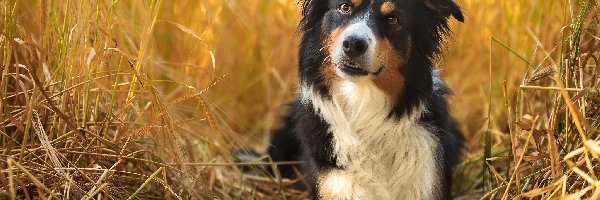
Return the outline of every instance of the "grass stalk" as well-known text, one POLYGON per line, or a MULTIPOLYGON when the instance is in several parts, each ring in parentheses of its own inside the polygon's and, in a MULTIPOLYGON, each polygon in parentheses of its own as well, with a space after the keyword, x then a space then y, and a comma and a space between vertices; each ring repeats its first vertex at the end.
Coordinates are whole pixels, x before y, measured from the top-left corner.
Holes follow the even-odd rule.
POLYGON ((145 186, 151 182, 154 178, 156 176, 161 173, 164 169, 164 167, 161 167, 149 177, 148 178, 128 199, 128 200, 132 200, 135 199, 138 194, 143 190, 145 186))

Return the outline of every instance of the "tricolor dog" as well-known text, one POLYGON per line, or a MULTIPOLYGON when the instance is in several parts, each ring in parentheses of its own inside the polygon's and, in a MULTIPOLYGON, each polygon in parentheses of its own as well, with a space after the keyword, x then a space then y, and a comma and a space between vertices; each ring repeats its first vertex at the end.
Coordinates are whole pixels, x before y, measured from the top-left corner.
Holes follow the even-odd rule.
MULTIPOLYGON (((291 105, 283 127, 275 131, 269 150, 271 157, 276 161, 303 160, 304 164, 300 168, 310 189, 312 197, 316 199, 450 199, 451 172, 459 157, 462 137, 454 119, 450 116, 445 98, 450 92, 434 67, 435 59, 439 57, 445 38, 450 32, 448 23, 452 18, 463 22, 463 16, 459 6, 451 0, 305 0, 303 4, 303 18, 300 25, 302 36, 299 54, 300 95, 291 105)), ((292 178, 296 174, 290 166, 279 166, 281 176, 292 178)))

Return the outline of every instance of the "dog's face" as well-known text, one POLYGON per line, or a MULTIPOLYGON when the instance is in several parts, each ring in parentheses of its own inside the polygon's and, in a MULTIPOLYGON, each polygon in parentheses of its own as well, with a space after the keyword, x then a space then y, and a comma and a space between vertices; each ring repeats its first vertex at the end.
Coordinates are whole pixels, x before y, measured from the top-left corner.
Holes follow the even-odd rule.
POLYGON ((395 103, 413 101, 403 99, 404 94, 410 93, 415 95, 431 93, 432 83, 431 77, 432 59, 439 53, 444 34, 448 33, 448 18, 453 17, 462 22, 463 17, 459 7, 451 0, 307 0, 304 4, 304 18, 302 24, 304 36, 300 52, 300 65, 301 81, 314 85, 322 93, 327 93, 327 87, 336 81, 343 80, 370 80, 390 97, 395 103))
POLYGON ((407 55, 410 48, 410 35, 407 30, 405 21, 406 19, 401 8, 404 5, 396 5, 396 3, 391 1, 385 1, 368 3, 356 0, 352 1, 333 0, 329 2, 329 8, 323 18, 322 31, 326 38, 323 45, 329 55, 331 70, 335 72, 335 77, 348 78, 352 78, 368 76, 379 76, 384 70, 390 72, 399 70, 389 70, 389 68, 399 67, 405 59, 402 57, 407 55))

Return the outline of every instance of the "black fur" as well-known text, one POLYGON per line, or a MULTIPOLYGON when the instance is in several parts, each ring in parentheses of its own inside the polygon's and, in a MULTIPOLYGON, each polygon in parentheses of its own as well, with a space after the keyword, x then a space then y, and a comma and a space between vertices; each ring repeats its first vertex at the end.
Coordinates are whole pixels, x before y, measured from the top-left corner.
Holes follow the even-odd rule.
MULTIPOLYGON (((329 126, 320 116, 315 113, 313 108, 308 107, 300 103, 300 101, 296 101, 289 105, 290 111, 284 118, 284 126, 274 131, 271 145, 268 149, 268 153, 274 161, 289 161, 300 160, 306 162, 300 167, 304 173, 305 179, 310 188, 316 184, 315 174, 321 171, 330 168, 339 168, 335 163, 335 157, 332 157, 333 151, 331 144, 332 139, 332 135, 328 132, 329 126), (313 134, 297 134, 309 132, 313 134)), ((293 170, 292 166, 279 166, 278 169, 282 177, 291 179, 297 177, 293 170)), ((305 187, 298 185, 299 189, 305 187)))
MULTIPOLYGON (((432 77, 434 60, 439 56, 445 36, 449 34, 448 19, 450 15, 460 21, 464 20, 459 7, 451 0, 392 0, 399 7, 397 15, 401 18, 402 27, 398 28, 388 27, 374 20, 372 25, 379 35, 388 39, 396 49, 402 49, 409 48, 407 38, 412 38, 411 53, 406 57, 407 65, 401 73, 405 77, 404 90, 399 93, 398 103, 390 113, 392 117, 398 118, 409 113, 420 104, 425 103, 427 112, 418 121, 426 126, 441 142, 439 154, 443 155, 443 169, 445 184, 443 200, 451 198, 450 189, 452 178, 452 167, 458 162, 460 155, 460 147, 463 139, 455 121, 449 114, 445 96, 451 92, 443 85, 439 85, 435 91, 432 77)), ((274 161, 302 160, 306 162, 302 168, 314 197, 316 197, 316 175, 320 172, 335 168, 343 169, 343 166, 337 166, 331 143, 332 135, 329 131, 329 125, 314 110, 310 104, 302 104, 297 100, 290 105, 290 111, 284 119, 284 126, 274 132, 271 145, 268 151, 274 161)), ((326 98, 331 96, 325 77, 321 70, 325 62, 327 52, 323 50, 324 41, 334 28, 339 26, 349 20, 329 13, 331 7, 343 1, 335 0, 308 0, 303 2, 303 18, 300 25, 303 36, 299 51, 299 74, 301 84, 312 87, 326 98)), ((295 174, 290 166, 279 166, 279 170, 284 178, 295 178, 295 174)), ((362 6, 369 6, 371 1, 381 2, 381 0, 363 0, 362 6)))
POLYGON ((452 169, 458 162, 461 154, 460 149, 462 146, 464 139, 456 121, 449 114, 447 102, 444 97, 444 95, 450 95, 450 90, 444 85, 433 93, 432 99, 428 101, 427 107, 429 112, 422 116, 420 122, 429 126, 430 131, 438 137, 441 143, 440 149, 437 151, 444 156, 443 163, 443 176, 445 182, 444 193, 444 199, 451 199, 452 169))

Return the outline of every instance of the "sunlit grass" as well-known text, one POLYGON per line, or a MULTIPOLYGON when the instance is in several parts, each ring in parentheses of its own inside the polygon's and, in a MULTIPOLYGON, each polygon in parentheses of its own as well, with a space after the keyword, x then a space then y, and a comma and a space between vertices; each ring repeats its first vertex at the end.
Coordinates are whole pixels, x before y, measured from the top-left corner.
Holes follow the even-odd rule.
MULTIPOLYGON (((242 173, 232 164, 235 159, 230 152, 246 148, 262 151, 267 145, 270 130, 278 125, 283 105, 297 94, 296 71, 300 5, 295 1, 224 0, 188 1, 89 1, 5 0, 0 3, 0 45, 2 78, 0 82, 2 160, 0 178, 0 197, 55 196, 59 198, 127 198, 133 195, 140 198, 277 198, 301 195, 295 191, 282 188, 288 181, 269 177, 257 170, 251 175, 242 173)), ((598 140, 598 92, 597 59, 599 55, 598 8, 590 3, 588 15, 581 15, 586 1, 519 1, 459 0, 466 14, 466 23, 453 23, 454 37, 449 40, 445 55, 438 63, 455 94, 451 99, 453 114, 459 121, 467 139, 464 161, 457 169, 455 189, 457 197, 469 200, 487 195, 499 199, 527 195, 545 199, 580 193, 586 198, 598 194, 598 145, 590 140, 598 140), (567 88, 571 92, 560 93, 561 88, 567 88), (573 104, 565 103, 565 99, 572 99, 573 104)))

